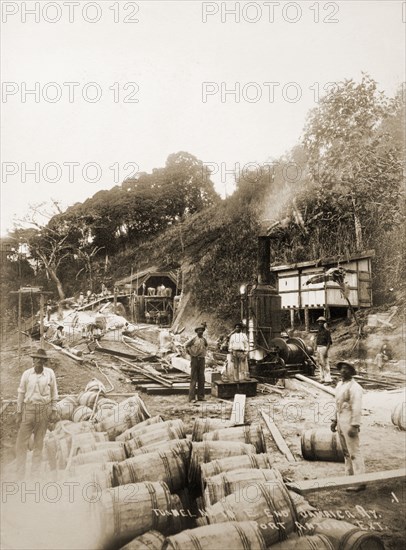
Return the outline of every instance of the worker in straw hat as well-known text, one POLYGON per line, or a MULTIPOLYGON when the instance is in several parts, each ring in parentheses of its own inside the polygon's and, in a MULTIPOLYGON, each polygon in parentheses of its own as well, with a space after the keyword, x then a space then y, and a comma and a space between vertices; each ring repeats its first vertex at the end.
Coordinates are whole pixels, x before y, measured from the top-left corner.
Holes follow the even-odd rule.
POLYGON ((41 348, 31 354, 34 366, 23 373, 18 390, 16 422, 19 427, 16 444, 17 464, 17 476, 21 479, 25 477, 26 463, 26 456, 31 435, 34 434, 32 469, 32 474, 38 474, 42 457, 43 444, 48 422, 56 422, 58 418, 57 409, 58 393, 55 374, 51 368, 45 367, 48 359, 46 351, 41 348))
POLYGON ((317 361, 319 368, 319 376, 321 382, 330 383, 332 382, 330 371, 329 356, 328 358, 330 346, 332 345, 331 333, 326 327, 326 320, 324 316, 320 316, 317 320, 318 328, 318 332, 316 337, 317 355, 317 361))
MULTIPOLYGON (((336 401, 336 413, 331 425, 331 430, 338 433, 343 451, 345 462, 345 471, 347 475, 352 475, 363 474, 365 470, 363 458, 361 454, 359 434, 361 421, 362 407, 362 387, 352 378, 356 374, 356 370, 353 364, 347 361, 343 361, 336 363, 341 375, 341 381, 337 384, 335 397, 336 401)), ((348 492, 357 492, 365 489, 365 484, 347 488, 348 492)))
POLYGON ((206 327, 205 323, 195 328, 196 335, 186 343, 185 347, 187 352, 191 358, 191 378, 189 390, 189 402, 204 401, 205 399, 205 361, 208 345, 207 341, 203 336, 206 327), (197 385, 197 400, 196 397, 196 383, 197 385))

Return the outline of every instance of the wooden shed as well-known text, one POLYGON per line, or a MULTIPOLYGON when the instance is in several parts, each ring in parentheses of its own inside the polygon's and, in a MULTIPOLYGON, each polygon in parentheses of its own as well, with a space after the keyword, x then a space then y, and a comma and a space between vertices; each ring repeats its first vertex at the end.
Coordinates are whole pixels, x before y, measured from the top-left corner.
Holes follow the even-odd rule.
POLYGON ((375 254, 373 249, 365 252, 347 257, 332 257, 321 260, 315 260, 271 267, 271 272, 277 276, 277 288, 282 300, 282 309, 300 310, 305 309, 323 310, 328 316, 333 308, 348 308, 349 304, 342 292, 338 283, 331 281, 307 284, 311 277, 326 274, 329 269, 337 267, 343 268, 346 273, 344 281, 347 289, 347 296, 354 309, 372 306, 371 271, 371 261, 375 254))
POLYGON ((133 274, 115 282, 115 286, 118 290, 118 293, 128 296, 133 320, 142 321, 160 324, 169 324, 173 320, 176 298, 181 292, 181 278, 179 272, 145 270, 133 274))

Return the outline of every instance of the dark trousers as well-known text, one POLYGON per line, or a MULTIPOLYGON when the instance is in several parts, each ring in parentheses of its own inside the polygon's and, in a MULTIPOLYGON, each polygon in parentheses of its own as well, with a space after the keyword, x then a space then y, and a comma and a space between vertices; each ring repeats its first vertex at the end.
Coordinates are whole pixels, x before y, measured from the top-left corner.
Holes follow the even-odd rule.
POLYGON ((191 357, 191 378, 189 392, 189 401, 195 400, 196 390, 196 382, 197 384, 197 399, 203 399, 205 394, 205 357, 191 357))

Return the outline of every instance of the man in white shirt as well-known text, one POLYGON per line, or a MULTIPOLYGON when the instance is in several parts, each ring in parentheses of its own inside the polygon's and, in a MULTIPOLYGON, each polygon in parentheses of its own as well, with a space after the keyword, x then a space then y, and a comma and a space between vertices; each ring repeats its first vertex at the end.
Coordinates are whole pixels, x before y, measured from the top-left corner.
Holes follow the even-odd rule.
POLYGON ((249 344, 246 334, 241 331, 243 327, 241 323, 236 323, 234 330, 229 339, 228 349, 229 353, 229 371, 228 378, 235 381, 249 380, 248 358, 249 344))
MULTIPOLYGON (((362 387, 352 378, 356 373, 355 367, 350 363, 346 361, 337 362, 337 367, 340 371, 342 380, 337 385, 335 394, 336 404, 336 414, 331 424, 331 431, 335 432, 337 429, 343 451, 345 462, 345 471, 347 475, 355 475, 365 473, 364 461, 360 449, 360 442, 359 437, 362 409, 362 387)), ((357 492, 365 489, 365 484, 347 488, 348 492, 357 492)))
POLYGON ((41 465, 43 444, 48 422, 54 422, 58 420, 57 408, 58 394, 55 373, 51 368, 44 367, 48 358, 45 350, 39 349, 31 355, 34 366, 23 373, 18 390, 16 423, 20 426, 16 442, 17 464, 17 476, 21 479, 25 477, 26 457, 29 442, 32 432, 34 435, 32 473, 37 474, 41 465))

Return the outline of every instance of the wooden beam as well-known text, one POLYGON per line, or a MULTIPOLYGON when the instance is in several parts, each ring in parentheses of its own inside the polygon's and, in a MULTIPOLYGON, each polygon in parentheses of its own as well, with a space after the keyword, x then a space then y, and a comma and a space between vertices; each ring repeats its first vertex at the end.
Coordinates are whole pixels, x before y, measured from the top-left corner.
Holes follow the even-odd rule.
POLYGON ((279 430, 271 417, 261 410, 261 414, 278 448, 285 456, 289 462, 295 462, 296 460, 291 452, 279 430))
POLYGON ((245 411, 246 395, 244 394, 235 394, 234 399, 232 410, 230 418, 230 422, 232 422, 236 426, 244 424, 245 411))
POLYGON ((325 386, 324 386, 320 383, 313 380, 303 375, 297 374, 296 373, 295 378, 301 381, 309 384, 315 387, 328 393, 333 396, 335 396, 335 390, 329 387, 325 386))
POLYGON ((342 476, 330 477, 312 480, 304 480, 285 484, 291 490, 303 495, 316 491, 323 491, 341 489, 351 486, 362 485, 371 485, 375 483, 400 480, 406 477, 406 468, 399 469, 374 472, 363 474, 348 476, 342 476))

